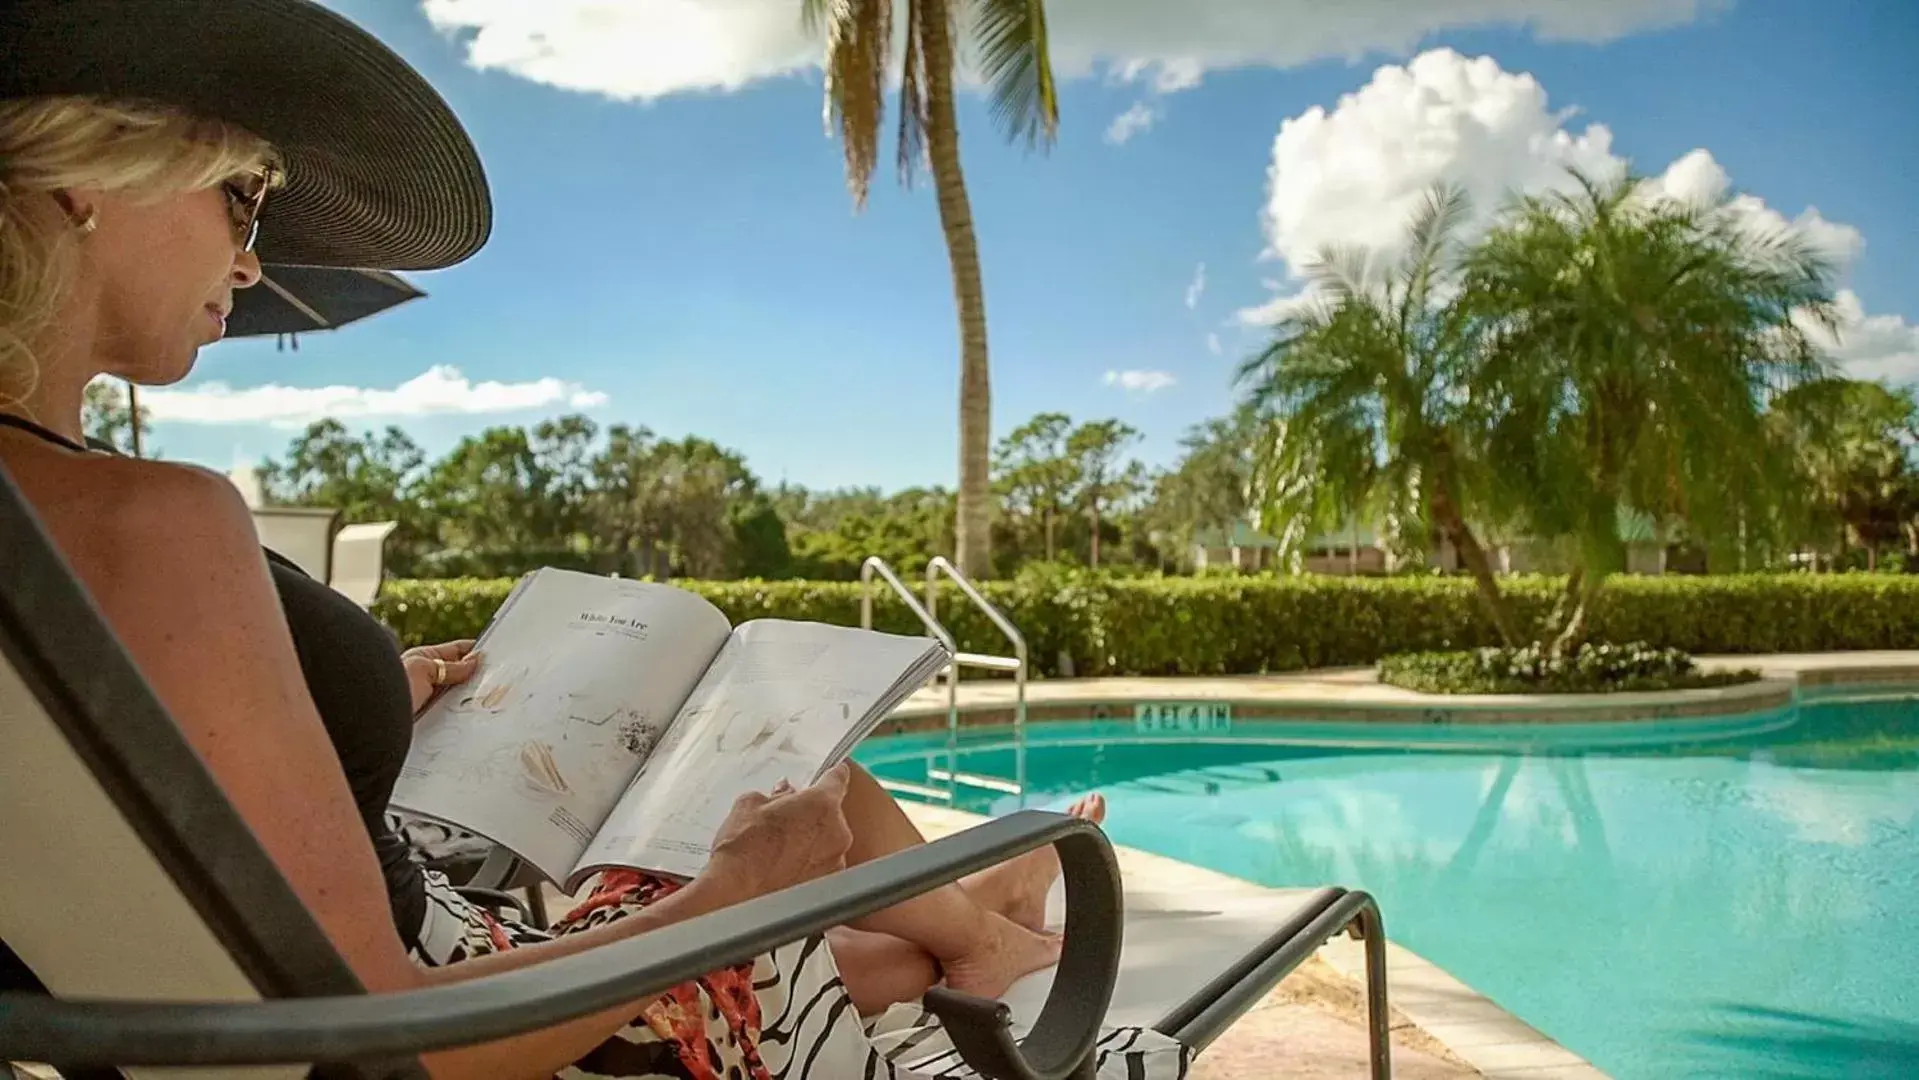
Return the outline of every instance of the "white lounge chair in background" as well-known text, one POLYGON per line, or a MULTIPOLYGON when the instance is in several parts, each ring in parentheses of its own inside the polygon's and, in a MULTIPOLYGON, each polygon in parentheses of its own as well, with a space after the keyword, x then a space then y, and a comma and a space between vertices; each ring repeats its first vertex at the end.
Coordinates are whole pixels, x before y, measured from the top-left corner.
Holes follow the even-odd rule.
POLYGON ((329 582, 332 576, 335 551, 334 535, 338 527, 339 510, 327 508, 255 506, 252 510, 252 516, 261 544, 298 566, 317 581, 329 582))
POLYGON ((330 576, 326 579, 331 586, 364 608, 369 608, 377 597, 384 577, 384 544, 397 527, 396 521, 342 525, 333 538, 330 576))

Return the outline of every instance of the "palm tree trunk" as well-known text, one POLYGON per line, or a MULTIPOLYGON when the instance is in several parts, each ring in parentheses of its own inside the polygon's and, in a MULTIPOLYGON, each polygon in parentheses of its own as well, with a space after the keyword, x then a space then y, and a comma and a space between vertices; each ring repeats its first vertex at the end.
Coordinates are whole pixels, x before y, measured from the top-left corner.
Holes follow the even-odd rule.
POLYGON ((991 554, 990 432, 991 422, 989 358, 984 295, 976 236, 961 165, 952 80, 955 59, 947 0, 915 0, 922 5, 922 45, 925 51, 927 119, 926 142, 953 278, 961 341, 959 403, 960 450, 956 529, 957 562, 962 572, 975 577, 990 572, 991 554))
POLYGON ((1558 630, 1550 648, 1553 654, 1563 656, 1573 651, 1583 644, 1587 635, 1591 610, 1603 583, 1603 575, 1594 575, 1579 581, 1569 582, 1565 601, 1572 604, 1570 613, 1558 630))
POLYGON ((1575 631, 1575 624, 1583 623, 1583 612, 1581 606, 1585 567, 1575 567, 1570 573, 1561 594, 1548 618, 1545 631, 1554 637, 1552 648, 1555 653, 1562 653, 1568 645, 1572 644, 1571 637, 1575 631))
POLYGON ((1505 646, 1518 645, 1519 635, 1499 587, 1486 552, 1464 520, 1446 485, 1441 481, 1434 481, 1431 492, 1431 507, 1435 521, 1454 546, 1476 583, 1481 603, 1505 646))

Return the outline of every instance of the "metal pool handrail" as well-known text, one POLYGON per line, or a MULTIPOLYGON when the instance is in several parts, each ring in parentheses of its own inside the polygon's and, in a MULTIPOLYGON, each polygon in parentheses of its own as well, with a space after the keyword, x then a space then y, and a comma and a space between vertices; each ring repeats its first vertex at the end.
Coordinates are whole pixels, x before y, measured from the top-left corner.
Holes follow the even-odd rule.
POLYGON ((1026 805, 1026 686, 1029 664, 1027 643, 1014 624, 997 607, 984 597, 966 575, 943 556, 936 556, 928 562, 925 581, 927 610, 937 618, 937 596, 939 579, 944 576, 952 581, 966 599, 985 615, 1010 642, 1014 654, 1011 658, 971 654, 957 655, 955 666, 947 674, 948 689, 949 781, 956 790, 960 779, 957 769, 959 715, 957 665, 962 664, 994 670, 1011 671, 1014 677, 1016 698, 1014 715, 1015 793, 1022 808, 1026 805))
MULTIPOLYGON (((974 584, 947 559, 937 556, 929 560, 926 572, 926 600, 923 605, 881 556, 870 556, 863 562, 861 572, 861 627, 869 630, 873 625, 874 578, 884 581, 946 649, 951 659, 941 673, 946 678, 948 702, 947 767, 943 772, 928 766, 928 779, 946 781, 945 799, 952 802, 961 783, 1014 793, 1023 809, 1026 801, 1025 726, 1026 714, 1026 680, 1029 668, 1026 641, 1010 620, 978 591, 974 584), (969 667, 1009 672, 1015 677, 1015 780, 1010 783, 994 777, 962 775, 958 769, 958 668, 969 667), (960 590, 1013 644, 1013 657, 960 651, 951 633, 936 617, 939 577, 949 577, 960 590)), ((882 780, 883 787, 939 798, 939 790, 882 780)))
POLYGON ((872 580, 876 575, 882 578, 920 620, 928 631, 945 647, 949 655, 955 655, 958 651, 952 635, 927 609, 901 580, 884 559, 878 556, 871 556, 864 561, 861 570, 861 625, 863 629, 872 629, 872 580))

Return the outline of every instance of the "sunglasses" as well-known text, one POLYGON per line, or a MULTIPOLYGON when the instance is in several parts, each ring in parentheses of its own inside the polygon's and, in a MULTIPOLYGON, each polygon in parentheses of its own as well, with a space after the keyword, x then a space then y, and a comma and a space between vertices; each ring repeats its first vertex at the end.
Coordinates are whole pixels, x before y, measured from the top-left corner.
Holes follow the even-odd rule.
POLYGON ((268 193, 279 176, 278 170, 269 164, 238 179, 226 182, 223 186, 228 197, 230 213, 238 242, 243 252, 252 252, 256 244, 260 227, 260 218, 268 193))

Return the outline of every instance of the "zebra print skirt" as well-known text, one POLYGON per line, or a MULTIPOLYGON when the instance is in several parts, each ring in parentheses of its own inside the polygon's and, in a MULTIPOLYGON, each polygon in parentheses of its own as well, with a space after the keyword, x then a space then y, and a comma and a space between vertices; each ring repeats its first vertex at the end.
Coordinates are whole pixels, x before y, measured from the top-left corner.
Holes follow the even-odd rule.
MULTIPOLYGON (((748 965, 716 972, 662 994, 605 1043, 558 1074, 556 1080, 954 1080, 976 1076, 964 1066, 935 1019, 917 1004, 897 1005, 877 1017, 859 1017, 824 938, 816 936, 779 948, 748 965)), ((604 873, 590 897, 545 932, 467 902, 438 872, 428 871, 428 909, 413 958, 431 967, 550 939, 615 921, 671 893, 671 884, 631 872, 604 873)), ((1177 1042, 1144 1028, 1116 1028, 1103 1033, 1098 1075, 1103 1080, 1169 1080, 1186 1076, 1191 1054, 1177 1042)))

